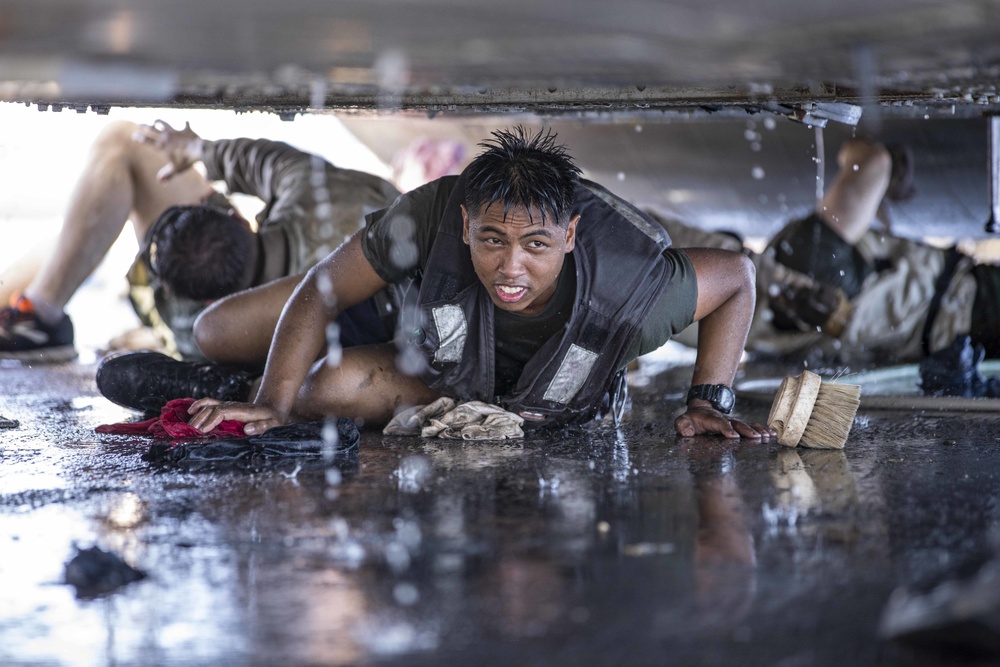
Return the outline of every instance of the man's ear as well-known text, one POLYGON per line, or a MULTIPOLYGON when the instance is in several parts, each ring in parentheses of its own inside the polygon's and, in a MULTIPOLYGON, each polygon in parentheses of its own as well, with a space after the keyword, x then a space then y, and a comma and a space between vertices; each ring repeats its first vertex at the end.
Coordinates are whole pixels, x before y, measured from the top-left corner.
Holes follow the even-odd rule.
POLYGON ((573 251, 575 247, 575 236, 576 228, 581 216, 578 213, 569 220, 566 231, 566 242, 565 251, 567 254, 573 251))
POLYGON ((460 205, 463 221, 463 240, 467 246, 470 244, 469 231, 469 217, 467 208, 465 204, 460 205))

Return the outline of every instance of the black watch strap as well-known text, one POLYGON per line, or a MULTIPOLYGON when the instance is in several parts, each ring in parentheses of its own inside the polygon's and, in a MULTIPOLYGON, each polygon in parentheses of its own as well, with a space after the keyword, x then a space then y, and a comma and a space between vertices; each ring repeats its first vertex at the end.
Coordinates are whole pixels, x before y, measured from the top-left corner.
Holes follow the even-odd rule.
POLYGON ((725 385, 719 384, 703 384, 701 385, 695 385, 690 388, 687 399, 699 399, 704 400, 712 404, 715 409, 724 414, 730 414, 735 404, 735 394, 731 388, 725 385))

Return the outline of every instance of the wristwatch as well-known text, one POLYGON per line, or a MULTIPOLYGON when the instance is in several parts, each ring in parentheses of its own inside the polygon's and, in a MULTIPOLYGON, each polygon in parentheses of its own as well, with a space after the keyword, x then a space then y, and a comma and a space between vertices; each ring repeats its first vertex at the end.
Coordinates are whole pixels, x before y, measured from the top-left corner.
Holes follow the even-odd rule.
POLYGON ((731 388, 725 385, 719 384, 705 384, 701 385, 695 385, 690 388, 687 398, 689 402, 693 398, 704 400, 712 404, 715 409, 724 414, 730 414, 735 404, 735 394, 731 388))

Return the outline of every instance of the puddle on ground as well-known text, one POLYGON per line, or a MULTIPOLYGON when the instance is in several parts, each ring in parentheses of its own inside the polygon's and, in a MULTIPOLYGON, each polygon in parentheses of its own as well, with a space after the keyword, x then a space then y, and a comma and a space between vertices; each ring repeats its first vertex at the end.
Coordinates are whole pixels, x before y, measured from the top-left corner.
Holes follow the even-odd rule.
MULTIPOLYGON (((333 474, 320 462, 288 462, 237 469, 188 470, 147 464, 141 457, 148 440, 93 436, 100 399, 70 398, 58 418, 33 410, 19 417, 67 421, 2 445, 0 458, 0 664, 351 664, 401 661, 658 663, 666 651, 680 663, 735 664, 751 654, 765 665, 821 649, 837 664, 872 663, 887 651, 873 637, 890 590, 907 579, 941 571, 982 547, 998 524, 1000 455, 992 420, 863 413, 844 451, 822 452, 710 438, 677 439, 673 434, 674 384, 656 381, 633 392, 631 412, 619 429, 600 423, 500 444, 421 440, 364 433, 356 465, 333 474), (150 575, 97 600, 80 600, 61 581, 63 565, 81 548, 97 545, 150 575)), ((52 390, 39 384, 37 405, 45 405, 52 390)), ((758 421, 767 407, 744 406, 758 421)))

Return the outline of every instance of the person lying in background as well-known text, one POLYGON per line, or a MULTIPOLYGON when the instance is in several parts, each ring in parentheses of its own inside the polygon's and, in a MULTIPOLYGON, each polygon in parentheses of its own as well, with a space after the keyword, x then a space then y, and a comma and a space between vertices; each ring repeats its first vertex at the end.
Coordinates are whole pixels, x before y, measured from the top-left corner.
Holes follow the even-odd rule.
POLYGON ((188 125, 179 130, 159 121, 149 127, 116 120, 98 136, 72 198, 54 251, 22 293, 15 294, 9 306, 0 310, 0 359, 18 359, 35 362, 70 360, 76 356, 73 324, 63 309, 86 278, 93 272, 130 219, 141 250, 129 274, 132 302, 143 322, 158 329, 168 350, 194 359, 202 356, 193 336, 194 319, 212 301, 241 290, 259 287, 286 276, 301 275, 363 225, 365 215, 390 204, 400 192, 390 183, 373 175, 337 167, 324 160, 280 142, 245 138, 211 141, 200 138, 188 125), (253 227, 239 215, 226 197, 212 185, 215 180, 232 192, 256 196, 265 203, 253 227), (208 176, 190 167, 199 161, 208 176))

